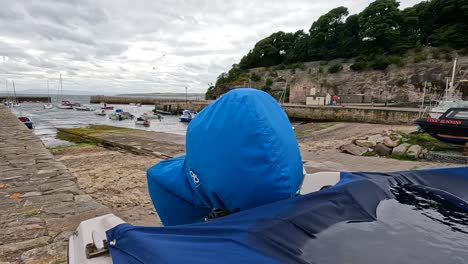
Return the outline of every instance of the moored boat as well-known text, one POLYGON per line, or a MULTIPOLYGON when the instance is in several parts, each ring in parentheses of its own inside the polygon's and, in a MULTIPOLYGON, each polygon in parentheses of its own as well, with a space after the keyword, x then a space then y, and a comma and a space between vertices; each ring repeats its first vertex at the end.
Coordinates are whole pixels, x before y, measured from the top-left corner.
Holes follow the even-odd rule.
POLYGON ((57 108, 61 109, 65 109, 69 110, 73 109, 73 104, 71 102, 67 101, 62 101, 61 104, 59 104, 58 103, 57 108))
POLYGON ((439 140, 444 142, 463 145, 468 143, 468 108, 450 108, 443 114, 438 118, 421 118, 416 120, 416 124, 424 131, 428 133, 435 138, 439 140))
POLYGON ((139 117, 135 120, 135 124, 140 125, 146 126, 150 126, 150 121, 147 119, 141 116, 139 117))
POLYGON ((77 106, 73 108, 77 109, 75 110, 82 111, 94 111, 97 109, 87 106, 77 106))
POLYGON ((27 117, 21 116, 23 117, 18 117, 18 119, 30 129, 33 129, 33 122, 27 117))
POLYGON ((183 110, 183 112, 181 116, 179 118, 181 122, 187 122, 187 123, 191 121, 196 117, 197 113, 196 111, 190 110, 183 110))
POLYGON ((163 115, 173 115, 175 114, 169 111, 167 111, 155 109, 154 108, 153 112, 156 113, 163 115))
POLYGON ((116 109, 115 112, 110 114, 109 117, 109 118, 113 120, 117 120, 119 121, 131 119, 132 120, 134 119, 134 115, 128 112, 125 112, 121 109, 116 109))
POLYGON ((51 109, 55 106, 53 104, 49 103, 45 104, 43 106, 44 109, 51 109))
POLYGON ((115 108, 112 106, 110 106, 103 102, 102 104, 101 102, 101 107, 99 107, 103 110, 112 110, 115 108))
POLYGON ((135 120, 135 124, 139 125, 143 125, 146 119, 142 118, 144 117, 139 117, 135 120))
POLYGON ((151 112, 146 112, 144 113, 143 113, 142 117, 144 117, 146 119, 157 119, 161 120, 163 118, 160 114, 156 114, 151 112))
POLYGON ((99 110, 101 111, 98 110, 94 112, 95 115, 102 116, 106 116, 106 114, 105 110, 99 110))

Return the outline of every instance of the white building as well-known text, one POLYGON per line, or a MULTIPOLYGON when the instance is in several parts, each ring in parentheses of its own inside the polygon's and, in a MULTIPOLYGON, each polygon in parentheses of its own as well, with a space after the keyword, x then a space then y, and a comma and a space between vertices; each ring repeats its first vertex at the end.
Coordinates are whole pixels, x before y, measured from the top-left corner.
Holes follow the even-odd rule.
POLYGON ((306 105, 330 105, 331 101, 331 95, 328 93, 318 93, 316 92, 316 88, 311 88, 310 92, 310 96, 307 96, 306 99, 306 105))

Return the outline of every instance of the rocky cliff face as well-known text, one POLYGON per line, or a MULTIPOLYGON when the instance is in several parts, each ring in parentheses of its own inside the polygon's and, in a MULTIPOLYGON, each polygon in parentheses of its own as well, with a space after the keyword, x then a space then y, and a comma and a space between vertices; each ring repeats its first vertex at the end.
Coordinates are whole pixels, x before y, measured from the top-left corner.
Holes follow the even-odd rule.
MULTIPOLYGON (((392 101, 405 102, 421 102, 424 85, 427 81, 426 100, 441 98, 444 93, 446 78, 450 78, 452 73, 453 61, 449 60, 437 60, 428 55, 425 61, 414 63, 414 58, 411 54, 404 58, 404 66, 391 65, 385 70, 368 70, 357 72, 349 68, 355 61, 339 59, 327 62, 307 62, 293 68, 281 69, 285 67, 278 66, 267 68, 257 68, 249 70, 250 77, 253 73, 261 78, 251 78, 242 82, 233 83, 230 87, 252 87, 269 90, 272 95, 279 98, 283 90, 287 87, 289 91, 289 99, 290 103, 304 104, 312 88, 315 88, 317 93, 327 93, 341 96, 355 94, 363 94, 371 96, 373 102, 383 102, 387 99, 392 101), (336 73, 329 73, 328 69, 335 64, 341 64, 344 69, 336 73)), ((468 83, 459 83, 459 80, 468 79, 468 56, 458 56, 458 63, 455 80, 457 96, 466 98, 468 94, 468 83)))

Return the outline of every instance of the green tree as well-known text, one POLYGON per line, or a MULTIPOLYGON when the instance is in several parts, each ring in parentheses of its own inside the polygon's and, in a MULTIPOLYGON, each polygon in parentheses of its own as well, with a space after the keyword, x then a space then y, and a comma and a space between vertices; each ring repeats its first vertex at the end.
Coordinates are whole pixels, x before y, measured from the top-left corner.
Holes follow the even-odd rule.
POLYGON ((309 31, 310 36, 310 40, 308 52, 309 57, 313 59, 330 59, 339 57, 343 57, 346 53, 345 48, 347 34, 344 19, 348 14, 347 8, 341 6, 333 9, 326 14, 320 17, 317 21, 313 23, 309 31))
POLYGON ((398 8, 399 4, 396 0, 377 0, 370 4, 364 11, 360 13, 360 23, 362 31, 361 33, 363 38, 364 46, 367 52, 377 53, 390 51, 392 47, 400 42, 400 27, 402 19, 400 11, 398 8))

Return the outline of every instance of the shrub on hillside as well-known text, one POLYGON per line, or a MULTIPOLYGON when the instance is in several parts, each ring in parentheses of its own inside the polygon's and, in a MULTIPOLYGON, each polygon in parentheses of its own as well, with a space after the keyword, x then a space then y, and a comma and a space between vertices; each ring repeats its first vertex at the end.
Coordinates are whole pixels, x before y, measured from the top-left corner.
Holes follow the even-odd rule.
POLYGON ((406 80, 402 78, 400 79, 396 82, 396 84, 397 86, 402 87, 406 82, 406 80))
POLYGON ((387 58, 389 63, 392 64, 397 65, 395 66, 401 67, 405 65, 403 57, 399 56, 388 56, 387 58))
POLYGON ((414 49, 415 53, 421 53, 423 51, 423 47, 420 42, 419 40, 416 44, 414 49))
POLYGON ((341 64, 337 63, 338 64, 334 64, 328 68, 328 72, 331 73, 335 73, 339 72, 343 70, 343 66, 341 64))
POLYGON ((452 55, 449 53, 445 53, 443 57, 446 62, 452 61, 453 59, 452 55))
POLYGON ((466 48, 461 49, 458 53, 463 56, 468 56, 468 47, 464 47, 466 48))
POLYGON ((364 61, 356 61, 355 63, 350 66, 350 69, 354 71, 362 71, 366 69, 367 67, 367 63, 364 61))
POLYGON ((391 64, 388 58, 384 56, 377 56, 379 57, 375 57, 370 63, 370 67, 375 70, 384 70, 391 64))
POLYGON ((422 53, 416 53, 414 57, 414 62, 417 63, 424 61, 427 59, 427 54, 424 52, 420 52, 422 53))
POLYGON ((268 78, 267 80, 266 78, 265 87, 271 88, 269 87, 271 87, 273 83, 272 79, 268 78))
POLYGON ((440 52, 445 53, 447 54, 452 53, 453 49, 447 46, 444 46, 439 48, 440 52))
POLYGON ((280 64, 276 66, 272 69, 275 70, 283 70, 287 68, 285 64, 280 64))
POLYGON ((261 77, 255 73, 251 73, 250 78, 251 80, 256 82, 261 80, 261 77))
POLYGON ((433 49, 432 52, 432 59, 439 60, 441 57, 441 51, 440 53, 439 49, 433 49))

